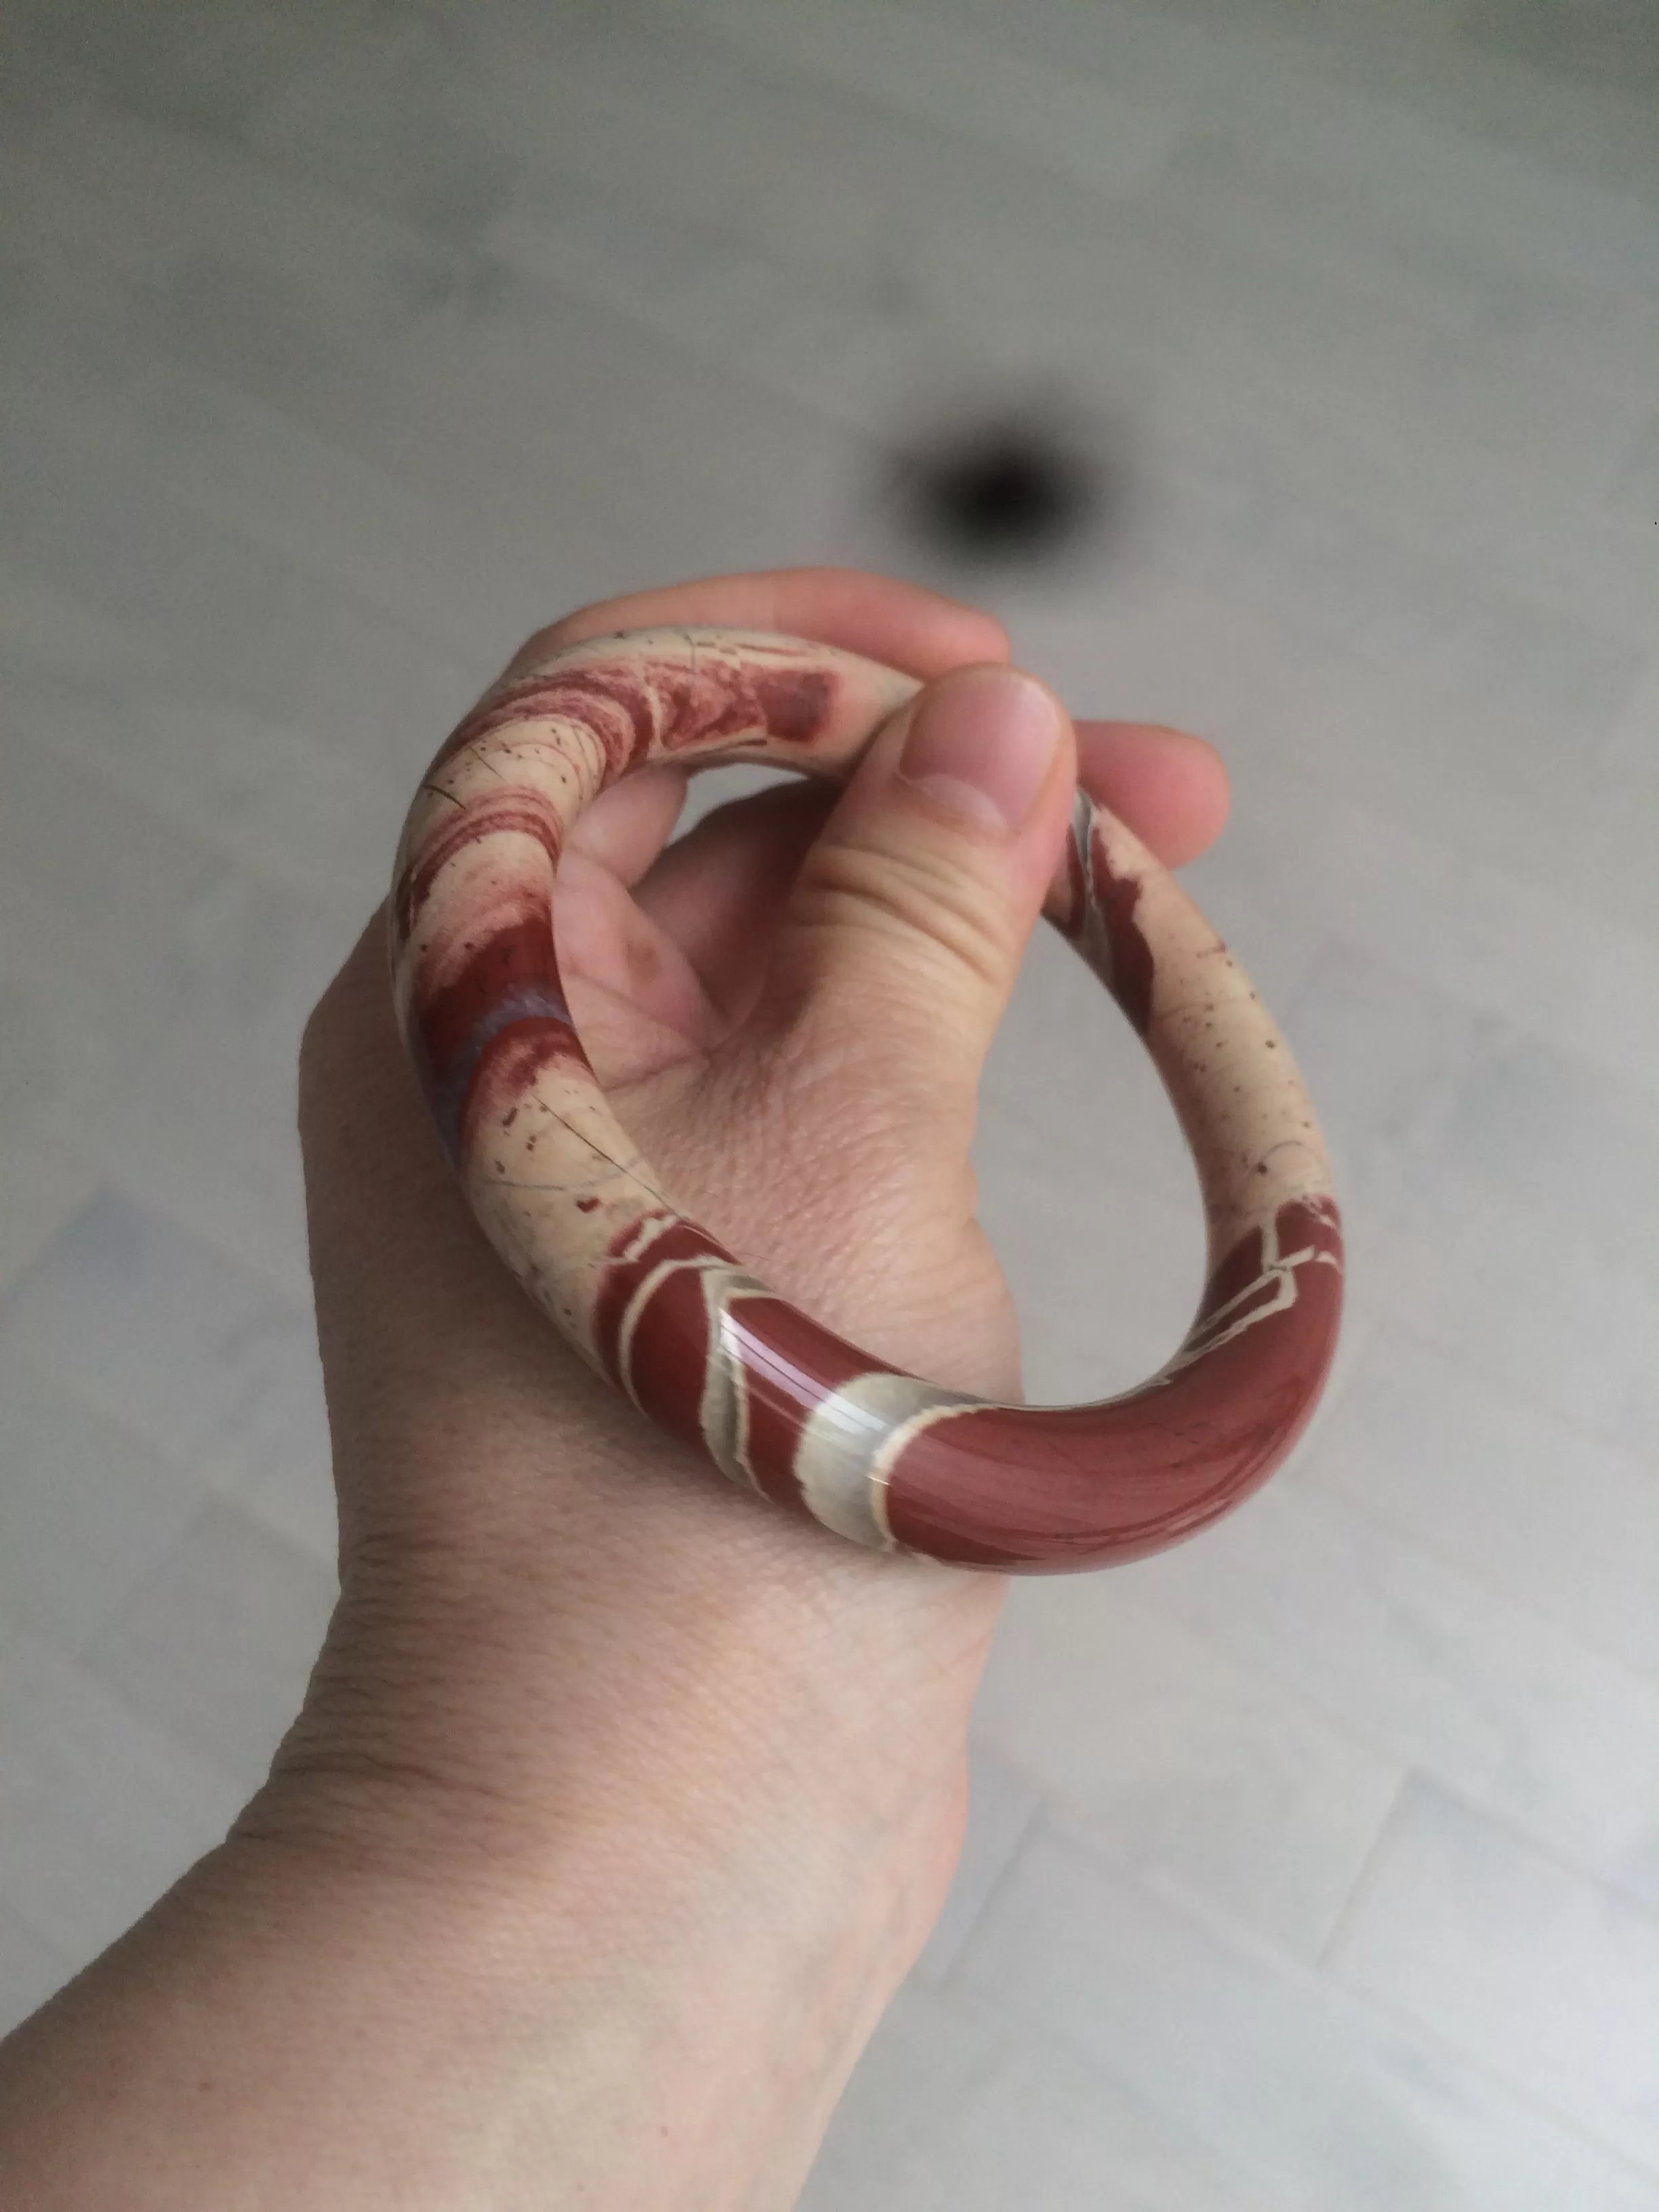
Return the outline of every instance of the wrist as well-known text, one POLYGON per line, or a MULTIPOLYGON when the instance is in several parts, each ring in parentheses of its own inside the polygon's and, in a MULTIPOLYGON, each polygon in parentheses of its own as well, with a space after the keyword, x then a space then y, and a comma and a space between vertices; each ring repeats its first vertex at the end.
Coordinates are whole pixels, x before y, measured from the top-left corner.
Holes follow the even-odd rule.
POLYGON ((403 1885, 468 1925, 481 1898, 531 1919, 575 1900, 587 1926, 619 1931, 659 1917, 652 1939, 659 1956, 672 1955, 672 1937, 728 1914, 734 1894, 781 1939, 822 1917, 841 1923, 873 1878, 915 1919, 890 1916, 889 1937, 919 1950, 949 1882, 965 1806, 965 1740, 972 1677, 952 1680, 945 1695, 909 1699, 893 1653, 876 1640, 872 1618, 850 1615, 828 1643, 802 1619, 793 1635, 767 1605, 734 1595, 701 1611, 684 1602, 652 1632, 645 1607, 617 1601, 618 1643, 597 1651, 540 1604, 532 1629, 494 1603, 459 1610, 404 1598, 365 1613, 343 1601, 320 1656, 303 1709, 232 1838, 279 1850, 349 1878, 403 1885), (884 1683, 879 1702, 864 1688, 872 1676, 884 1683))
POLYGON ((366 1779, 342 1763, 275 1778, 220 1848, 0 2053, 0 2162, 20 2196, 45 2212, 162 2212, 280 2203, 295 2212, 349 2203, 362 2212, 501 2212, 574 2201, 653 2212, 714 2203, 738 2212, 779 2212, 793 2203, 837 2096, 937 1907, 938 1827, 885 1838, 866 1856, 799 1823, 720 1832, 664 1825, 620 1863, 590 1832, 525 1848, 515 1808, 501 1849, 501 1814, 445 1814, 445 1844, 416 1809, 422 1784, 407 1767, 366 1779), (88 2081, 97 2083, 94 2112, 76 2106, 88 2081))
MULTIPOLYGON (((758 1571, 706 1595, 685 1580, 646 1605, 608 1593, 593 1606, 538 1588, 523 1605, 492 1575, 472 1596, 457 1583, 437 1595, 401 1562, 386 1594, 353 1577, 300 1722, 228 1846, 242 1881, 302 1897, 308 1927, 343 1914, 377 1963, 390 2014, 453 2024, 452 2066, 488 2087, 509 2141, 556 2144, 560 2194, 629 2206, 791 2203, 850 2068, 937 1917, 957 1856, 965 1806, 965 1698, 933 1702, 906 1688, 936 1666, 907 1577, 830 1550, 842 1589, 774 1593, 758 1571), (889 1686, 878 1707, 862 1692, 860 1660, 889 1686), (628 1623, 612 1643, 593 1624, 628 1623)), ((963 1579, 930 1568, 922 1579, 941 1601, 954 1596, 963 1579)), ((981 1583, 970 1592, 976 1620, 994 1594, 981 1583)), ((505 2184, 480 2203, 518 2203, 505 2184)))
POLYGON ((412 1772, 355 1774, 343 1765, 273 1783, 240 1822, 216 1877, 219 1911, 280 1930, 284 1971, 328 1991, 329 2021, 312 2051, 319 2077, 297 2083, 294 2106, 310 2115, 349 2083, 349 2113, 325 2121, 369 2142, 406 2141, 411 2102, 427 2112, 434 2176, 474 2134, 489 2142, 492 2165, 471 2166, 473 2195, 404 2186, 387 2203, 499 2207, 587 2201, 653 2212, 705 2203, 757 2212, 793 2205, 849 2073, 935 1920, 957 1850, 965 1803, 965 1765, 945 1802, 914 1796, 899 1820, 830 1825, 803 1802, 791 1811, 708 1803, 696 1815, 641 1808, 629 1821, 584 1818, 528 1842, 516 1810, 477 1802, 416 1811, 423 1784, 412 1772), (440 2085, 465 2084, 466 2121, 440 2085), (365 2080, 361 2052, 381 2053, 365 2080))
POLYGON ((568 1468, 556 1482, 517 1486, 526 1510, 494 1501, 495 1518, 354 1542, 344 1563, 343 1593, 300 1717, 276 1759, 274 1802, 351 1849, 397 1864, 484 1860, 533 1885, 544 1860, 561 1866, 584 1847, 622 1871, 650 1857, 657 1834, 718 1840, 802 1828, 856 1850, 926 1824, 958 1790, 969 1710, 1006 1584, 918 1559, 873 1557, 704 1484, 586 1484, 568 1468))

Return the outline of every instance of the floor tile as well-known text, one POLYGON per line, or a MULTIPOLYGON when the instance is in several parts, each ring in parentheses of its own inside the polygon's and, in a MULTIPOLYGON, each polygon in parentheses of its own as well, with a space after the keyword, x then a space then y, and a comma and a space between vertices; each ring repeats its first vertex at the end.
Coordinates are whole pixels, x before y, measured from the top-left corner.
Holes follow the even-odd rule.
POLYGON ((1397 1212, 1425 1154, 1440 1139, 1470 1071, 1490 1056, 1503 1025, 1435 988, 1431 981, 1401 971, 1347 945, 1335 944, 1321 951, 1307 978, 1280 1012, 1331 1150, 1346 1209, 1363 1199, 1370 1218, 1385 1218, 1397 1212))
POLYGON ((8 728, 0 738, 0 772, 4 775, 9 800, 0 826, 0 866, 9 896, 21 896, 31 923, 21 949, 26 956, 58 969, 130 988, 143 976, 151 947, 166 938, 194 902, 225 872, 225 859, 206 841, 180 830, 106 777, 67 763, 8 728), (109 926, 116 911, 124 918, 122 928, 109 926))
POLYGON ((1653 1676, 1659 1672, 1659 1620, 1653 1604, 1652 1561, 1659 1538, 1659 1485, 1639 1462, 1464 1366, 1448 1351, 1386 1328, 1379 1330, 1330 1423, 1310 1478, 1334 1485, 1481 1582, 1653 1676))
POLYGON ((1254 1676, 1200 1637, 1090 1577, 1016 1583, 993 1651, 977 1710, 979 1728, 1004 1758, 1042 1784, 1047 1802, 1110 1857, 1289 1952, 1313 1958, 1328 1937, 1401 1784, 1399 1764, 1357 1741, 1294 1693, 1254 1676))
POLYGON ((1478 1012, 1507 1020, 1553 1046, 1639 1085, 1650 1083, 1659 1053, 1659 1014, 1650 1015, 1652 938, 1611 922, 1579 901, 1563 897, 1545 880, 1523 881, 1503 867, 1468 860, 1426 823, 1392 819, 1316 783, 1306 772, 1256 756, 1236 802, 1215 873, 1243 874, 1266 902, 1378 959, 1429 982, 1478 1012))
POLYGON ((1398 2212, 1405 2205, 1483 2212, 1555 2212, 1566 2203, 1595 2212, 1645 2212, 1659 2201, 1659 2178, 1644 2176, 1619 2156, 1499 2083, 1436 2035, 1383 2014, 1320 1977, 1228 1944, 1060 1839, 1035 1838, 969 1942, 954 1978, 972 1992, 1066 2041, 1255 2182, 1285 2212, 1398 2212))
POLYGON ((222 1839, 247 1794, 231 1775, 200 1759, 171 1735, 148 1722, 48 1644, 0 1621, 0 1892, 13 1915, 78 1968, 122 1932, 196 1859, 222 1839))
POLYGON ((1000 2014, 997 2007, 955 1990, 933 1995, 912 1986, 901 1993, 858 2069, 801 2201, 803 2211, 942 2212, 959 2207, 996 2212, 1018 2201, 1071 2212, 1264 2212, 1269 2200, 1067 2046, 1000 2014), (894 2091, 900 2082, 911 2092, 902 2103, 894 2091))
POLYGON ((294 1301, 310 1304, 295 1112, 300 1043, 306 1018, 366 923, 368 902, 345 907, 238 872, 190 909, 153 965, 142 999, 112 1025, 124 1047, 121 1087, 95 1091, 73 1117, 76 1135, 103 1161, 107 1177, 125 1194, 267 1280, 294 1301))
MULTIPOLYGON (((107 1191, 94 1197, 15 1287, 0 1311, 0 1350, 66 1380, 185 1466, 257 1478, 280 1450, 276 1436, 289 1408, 304 1401, 303 1378, 315 1355, 313 1322, 270 1284, 162 1218, 107 1191)), ((294 1438, 294 1449, 323 1449, 323 1439, 313 1419, 308 1435, 294 1438)))
POLYGON ((81 1649, 113 1619, 147 1574, 172 1553, 207 1499, 203 1483, 135 1432, 84 1400, 71 1386, 0 1351, 0 1397, 6 1413, 0 1443, 0 1607, 15 1620, 71 1652, 81 1649))
POLYGON ((91 1165, 64 1142, 29 1124, 25 1115, 19 1115, 0 1135, 0 1293, 33 1262, 93 1194, 96 1181, 91 1165))
POLYGON ((277 1744, 297 1712, 337 1595, 334 1577, 322 1564, 228 1501, 211 1500, 173 1552, 148 1577, 87 1650, 87 1668, 126 1704, 204 1759, 240 1781, 250 1795, 263 1781, 277 1744))
POLYGON ((347 754, 294 726, 264 719, 216 692, 210 677, 170 671, 154 675, 132 671, 63 672, 48 658, 15 650, 1 664, 16 725, 74 763, 102 772, 182 826, 209 838, 240 866, 234 882, 245 884, 249 874, 301 888, 324 913, 355 911, 362 921, 384 892, 386 848, 395 844, 404 797, 391 778, 377 779, 347 754))
POLYGON ((1624 1081, 1524 1036, 1484 1058, 1460 1085, 1445 1134, 1444 1158, 1449 1168, 1521 1204, 1548 1211, 1598 1244, 1617 1267, 1659 1276, 1659 1066, 1647 1087, 1624 1081))
POLYGON ((761 45, 793 68, 807 70, 918 117, 972 131, 975 138, 1041 159, 1107 191, 1131 187, 1170 154, 1179 118, 1144 107, 1121 111, 1109 88, 1093 87, 1080 99, 1067 76, 1023 58, 1002 43, 981 43, 960 31, 949 35, 902 9, 860 0, 828 17, 798 1, 763 9, 754 0, 719 0, 698 11, 702 20, 750 48, 761 45))
POLYGON ((4 2035, 35 2010, 70 1978, 76 1966, 71 1955, 43 1940, 0 1906, 0 2035, 4 2035))
POLYGON ((1440 1792, 1421 1785, 1407 1795, 1385 1838, 1331 1961, 1337 1974, 1444 2038, 1647 2168, 1659 2170, 1659 2057, 1651 2028, 1659 2011, 1659 1917, 1608 1893, 1440 1792))
POLYGON ((1325 1454, 1340 1455, 1339 1437, 1300 1462, 1307 1480, 1279 1480, 1206 1536, 1137 1567, 1136 1598, 1175 1613, 1253 1670, 1297 1692, 1403 1765, 1431 1776, 1598 1877, 1659 1909, 1659 1684, 1596 1650, 1393 1528, 1316 1478, 1325 1454))
MULTIPOLYGON (((1376 1309, 1397 1331, 1484 1375, 1492 1388, 1557 1421, 1615 1433, 1622 1412, 1654 1369, 1653 1346, 1659 1338, 1659 1301, 1650 1263, 1624 1265, 1608 1253, 1607 1225, 1532 1204, 1527 1197, 1441 1159, 1421 1164, 1396 1218, 1381 1226, 1370 1254, 1368 1285, 1376 1309)), ((1551 1170, 1540 1164, 1540 1181, 1547 1182, 1551 1170)))

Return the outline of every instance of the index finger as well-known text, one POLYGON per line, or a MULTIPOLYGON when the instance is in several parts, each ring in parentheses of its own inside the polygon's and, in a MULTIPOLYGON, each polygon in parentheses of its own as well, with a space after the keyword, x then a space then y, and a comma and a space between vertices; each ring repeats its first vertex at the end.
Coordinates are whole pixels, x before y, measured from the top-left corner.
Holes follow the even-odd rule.
POLYGON ((553 650, 618 630, 680 624, 704 624, 783 633, 841 647, 926 680, 963 664, 1010 659, 1011 643, 1003 625, 990 613, 907 581, 854 568, 813 567, 706 578, 593 603, 567 616, 529 640, 510 665, 508 674, 553 650))

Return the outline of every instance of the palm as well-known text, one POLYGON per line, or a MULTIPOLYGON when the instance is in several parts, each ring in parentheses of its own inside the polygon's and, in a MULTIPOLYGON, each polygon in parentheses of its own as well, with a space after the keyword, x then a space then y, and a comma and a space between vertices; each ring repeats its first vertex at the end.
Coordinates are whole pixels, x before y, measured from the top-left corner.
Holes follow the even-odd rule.
POLYGON ((994 1254, 974 1216, 974 1185, 963 1146, 887 1093, 878 1058, 832 1068, 775 1068, 763 1089, 753 1081, 744 1030, 765 978, 768 950, 800 858, 830 804, 821 787, 793 785, 720 809, 658 857, 680 795, 679 780, 664 773, 607 793, 585 819, 560 877, 556 929, 573 1012, 611 1103, 681 1205, 785 1295, 870 1351, 937 1381, 1005 1398, 1018 1393, 1018 1329, 1012 1297, 994 1254))

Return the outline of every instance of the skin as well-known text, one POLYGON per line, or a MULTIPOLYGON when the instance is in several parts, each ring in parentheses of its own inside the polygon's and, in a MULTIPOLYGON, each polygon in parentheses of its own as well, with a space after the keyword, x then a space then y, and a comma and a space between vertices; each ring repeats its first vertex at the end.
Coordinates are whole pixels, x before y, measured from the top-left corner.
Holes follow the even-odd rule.
MULTIPOLYGON (((1000 1578, 862 1552, 723 1486, 592 1377, 551 1334, 483 1242, 450 1182, 395 1036, 377 915, 313 1016, 301 1057, 301 1106, 317 1303, 341 1510, 341 1599, 301 1717, 234 1832, 112 1949, 0 2048, 0 2194, 29 2208, 781 2208, 793 2202, 843 2083, 944 1901, 966 1813, 965 1726, 1003 1595, 1000 1578)), ((1076 777, 1172 863, 1205 849, 1225 817, 1225 771, 1201 739, 1141 726, 1065 718, 1050 769, 1018 830, 897 775, 902 726, 883 732, 843 794, 792 787, 721 810, 659 859, 684 793, 676 772, 653 768, 609 793, 582 820, 558 883, 557 936, 574 1018, 619 1115, 708 1226, 788 1297, 898 1366, 991 1396, 1018 1395, 1018 1341, 1010 1294, 975 1216, 969 1153, 978 1073, 1055 862, 1076 777)), ((848 570, 805 569, 702 580, 585 607, 525 648, 662 623, 719 623, 814 636, 912 672, 940 697, 1010 653, 992 617, 903 583, 848 570)))

